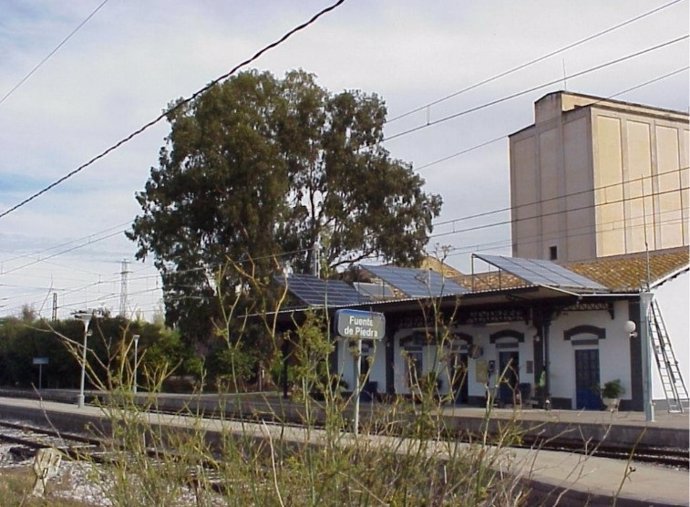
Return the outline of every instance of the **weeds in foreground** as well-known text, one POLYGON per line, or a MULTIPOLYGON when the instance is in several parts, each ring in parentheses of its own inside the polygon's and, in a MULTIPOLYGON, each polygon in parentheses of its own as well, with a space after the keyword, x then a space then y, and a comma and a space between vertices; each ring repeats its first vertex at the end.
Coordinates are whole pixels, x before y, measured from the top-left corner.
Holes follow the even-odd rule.
MULTIPOLYGON (((107 470, 111 480, 103 483, 102 493, 115 506, 222 505, 238 506, 345 505, 522 505, 526 498, 516 474, 512 473, 503 449, 520 437, 514 426, 507 425, 498 438, 479 434, 473 444, 454 441, 440 414, 442 400, 433 389, 419 389, 417 401, 399 400, 368 409, 362 419, 358 436, 352 433, 353 398, 342 394, 327 361, 333 347, 320 319, 308 317, 297 329, 293 346, 297 389, 289 402, 260 405, 271 408, 274 424, 237 422, 230 419, 209 420, 203 418, 203 397, 192 397, 185 409, 174 415, 151 415, 158 399, 152 394, 144 405, 124 390, 103 406, 111 426, 107 470), (299 430, 287 424, 295 421, 303 423, 299 430), (311 396, 318 392, 318 402, 311 396)), ((259 399, 227 395, 220 406, 204 408, 219 413, 250 413, 259 399)), ((162 380, 156 385, 146 387, 154 394, 162 384, 162 380)))
MULTIPOLYGON (((291 323, 289 332, 278 333, 275 310, 258 323, 251 321, 246 305, 229 304, 221 322, 214 323, 229 352, 228 357, 233 363, 245 345, 243 339, 260 327, 266 331, 274 350, 288 351, 282 366, 290 365, 293 375, 292 401, 281 403, 252 400, 233 394, 219 393, 220 406, 206 406, 203 396, 191 397, 186 407, 173 415, 154 414, 167 371, 147 372, 145 389, 136 398, 132 393, 132 368, 122 362, 129 356, 127 348, 108 354, 114 364, 100 365, 110 376, 104 381, 91 380, 112 394, 102 401, 109 425, 103 436, 111 443, 105 454, 104 473, 107 479, 97 479, 103 495, 114 506, 227 505, 235 506, 448 505, 525 505, 527 497, 504 449, 520 438, 516 424, 508 424, 489 439, 491 412, 488 408, 483 432, 468 444, 455 441, 440 414, 444 398, 438 394, 439 375, 461 375, 447 378, 448 385, 461 385, 467 372, 450 366, 450 352, 458 353, 449 327, 453 318, 433 307, 423 309, 430 323, 423 339, 438 351, 430 371, 417 372, 411 360, 406 367, 412 400, 399 399, 367 411, 360 421, 358 434, 353 433, 353 397, 342 391, 338 372, 332 370, 329 360, 334 346, 328 315, 305 313, 291 323), (251 414, 259 406, 276 424, 236 422, 223 414, 251 414), (203 417, 209 410, 221 415, 221 419, 209 420, 203 417), (288 425, 300 421, 300 429, 288 425)), ((230 386, 238 390, 241 369, 232 364, 230 386)), ((79 344, 68 340, 67 347, 79 358, 79 344)), ((367 373, 357 380, 361 386, 367 379, 367 373)), ((97 370, 86 365, 90 377, 97 370)), ((285 292, 276 299, 281 303, 285 300, 285 292)), ((258 284, 253 277, 246 286, 258 284)))

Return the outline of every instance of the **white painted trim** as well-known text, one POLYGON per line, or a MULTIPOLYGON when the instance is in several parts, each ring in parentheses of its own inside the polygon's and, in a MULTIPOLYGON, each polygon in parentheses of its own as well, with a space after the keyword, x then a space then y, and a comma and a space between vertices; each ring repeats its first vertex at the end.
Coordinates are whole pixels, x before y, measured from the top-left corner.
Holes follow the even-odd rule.
POLYGON ((655 281, 654 283, 650 284, 650 289, 654 289, 667 282, 678 276, 684 272, 690 270, 690 264, 688 264, 674 271, 655 281))

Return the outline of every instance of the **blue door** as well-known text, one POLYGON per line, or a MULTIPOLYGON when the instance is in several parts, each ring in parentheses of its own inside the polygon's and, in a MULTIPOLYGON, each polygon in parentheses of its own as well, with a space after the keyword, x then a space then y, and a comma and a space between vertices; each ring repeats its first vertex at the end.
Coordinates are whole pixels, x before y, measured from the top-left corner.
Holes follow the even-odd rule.
POLYGON ((499 393, 499 399, 502 405, 514 405, 516 402, 516 394, 520 392, 518 388, 519 380, 519 353, 516 351, 501 351, 499 354, 499 370, 498 375, 500 376, 499 393))
POLYGON ((590 349, 588 350, 575 350, 576 397, 576 408, 598 410, 602 409, 602 403, 599 395, 596 389, 600 382, 599 369, 599 349, 590 349))

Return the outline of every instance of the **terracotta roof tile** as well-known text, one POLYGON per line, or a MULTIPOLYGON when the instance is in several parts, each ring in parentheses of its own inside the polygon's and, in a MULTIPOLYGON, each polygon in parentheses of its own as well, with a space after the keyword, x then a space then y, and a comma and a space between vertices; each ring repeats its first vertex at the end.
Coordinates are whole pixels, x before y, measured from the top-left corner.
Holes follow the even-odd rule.
MULTIPOLYGON (((565 263, 564 267, 603 285, 615 292, 637 291, 646 285, 647 275, 647 253, 639 253, 605 257, 584 261, 565 263)), ((456 281, 468 289, 476 292, 524 287, 531 285, 518 277, 505 272, 491 271, 472 275, 463 273, 432 257, 427 257, 424 262, 424 267, 435 270, 456 281)), ((650 284, 653 284, 678 271, 690 267, 690 250, 686 247, 669 249, 649 252, 649 264, 650 284)))
MULTIPOLYGON (((646 286, 647 278, 647 255, 644 251, 639 253, 599 258, 594 260, 568 263, 563 266, 603 285, 614 291, 636 291, 646 286)), ((669 249, 649 252, 649 280, 652 285, 671 274, 689 266, 690 262, 690 250, 686 247, 669 249)))

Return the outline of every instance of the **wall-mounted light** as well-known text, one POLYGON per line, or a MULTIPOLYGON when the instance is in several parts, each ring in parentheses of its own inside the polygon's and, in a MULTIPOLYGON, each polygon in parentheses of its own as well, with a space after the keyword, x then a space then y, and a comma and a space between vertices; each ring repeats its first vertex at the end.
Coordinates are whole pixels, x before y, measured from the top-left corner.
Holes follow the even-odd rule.
POLYGON ((533 337, 533 341, 537 343, 541 341, 541 338, 539 334, 535 334, 533 337))
POLYGON ((629 337, 632 338, 637 337, 636 327, 636 323, 633 321, 629 320, 625 322, 624 327, 625 332, 628 333, 629 337))

